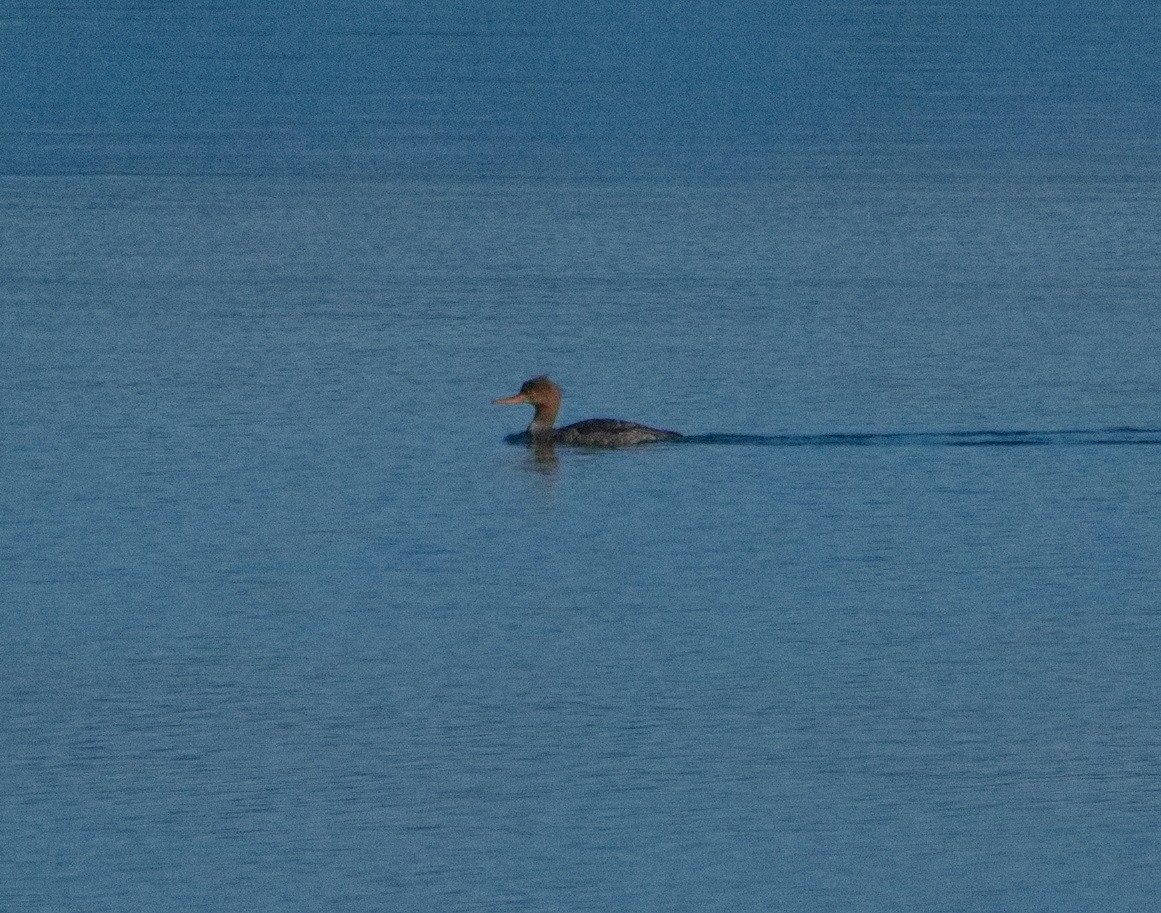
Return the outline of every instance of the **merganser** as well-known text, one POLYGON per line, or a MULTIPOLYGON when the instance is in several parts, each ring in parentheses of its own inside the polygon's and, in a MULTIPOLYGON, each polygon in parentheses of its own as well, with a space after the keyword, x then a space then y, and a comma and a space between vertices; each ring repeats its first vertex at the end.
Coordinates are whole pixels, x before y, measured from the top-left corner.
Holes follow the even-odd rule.
POLYGON ((497 405, 529 404, 535 407, 535 413, 525 434, 508 436, 510 441, 527 441, 532 443, 561 444, 574 446, 608 448, 629 446, 660 441, 678 440, 683 436, 676 432, 658 429, 622 420, 601 418, 585 420, 557 429, 553 427, 562 399, 562 390, 545 375, 525 381, 516 395, 493 401, 497 405))

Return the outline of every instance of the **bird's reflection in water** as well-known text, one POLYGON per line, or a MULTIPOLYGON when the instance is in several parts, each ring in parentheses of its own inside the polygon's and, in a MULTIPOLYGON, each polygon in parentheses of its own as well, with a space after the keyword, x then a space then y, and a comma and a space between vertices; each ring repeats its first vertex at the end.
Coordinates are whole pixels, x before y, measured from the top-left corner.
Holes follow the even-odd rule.
POLYGON ((547 475, 553 475, 559 470, 559 461, 554 443, 550 441, 534 441, 529 442, 528 446, 530 455, 527 465, 529 469, 547 475))

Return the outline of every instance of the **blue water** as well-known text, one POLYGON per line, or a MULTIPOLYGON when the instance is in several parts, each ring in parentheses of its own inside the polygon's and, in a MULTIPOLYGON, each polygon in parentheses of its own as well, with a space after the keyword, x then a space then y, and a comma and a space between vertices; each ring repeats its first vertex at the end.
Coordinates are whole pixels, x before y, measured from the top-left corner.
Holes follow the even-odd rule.
POLYGON ((0 41, 23 77, 0 87, 0 848, 0 908, 25 911, 1157 910, 1161 894, 1161 143, 1153 50, 1161 18, 1143 5, 834 3, 807 9, 743 2, 729 15, 643 4, 387 6, 15 5, 0 41), (564 422, 608 414, 685 432, 687 440, 627 451, 531 451, 503 440, 528 422, 527 410, 489 405, 545 371, 565 388, 564 422))

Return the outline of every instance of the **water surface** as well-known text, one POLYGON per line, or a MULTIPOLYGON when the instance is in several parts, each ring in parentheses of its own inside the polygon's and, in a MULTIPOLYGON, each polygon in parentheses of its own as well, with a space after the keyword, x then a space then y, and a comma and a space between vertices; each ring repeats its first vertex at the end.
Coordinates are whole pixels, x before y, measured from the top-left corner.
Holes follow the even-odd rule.
POLYGON ((20 7, 5 37, 30 76, 1 96, 11 126, 0 143, 0 664, 0 907, 25 910, 1153 910, 1158 900, 1161 517, 1161 225, 1147 44, 1157 25, 1151 13, 833 3, 771 23, 757 7, 709 24, 689 10, 657 30, 653 11, 630 3, 619 31, 596 5, 557 15, 519 3, 490 16, 468 3, 444 15, 342 9, 320 20, 306 10, 20 7), (566 388, 563 421, 607 414, 683 431, 693 440, 621 452, 558 451, 551 461, 504 441, 528 416, 488 404, 542 371, 566 388))

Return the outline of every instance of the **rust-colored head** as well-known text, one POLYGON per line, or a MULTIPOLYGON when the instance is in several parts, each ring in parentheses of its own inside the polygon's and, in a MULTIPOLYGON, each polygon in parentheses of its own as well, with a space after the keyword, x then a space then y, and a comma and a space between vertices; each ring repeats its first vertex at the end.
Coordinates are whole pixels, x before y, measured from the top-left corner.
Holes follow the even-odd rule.
POLYGON ((561 389, 544 374, 524 382, 516 395, 505 398, 494 400, 495 405, 529 404, 535 406, 552 402, 559 402, 561 398, 561 389))
POLYGON ((492 401, 497 405, 528 404, 535 407, 535 413, 530 428, 534 430, 550 429, 559 410, 562 397, 562 390, 546 376, 542 375, 525 381, 516 395, 492 401))

